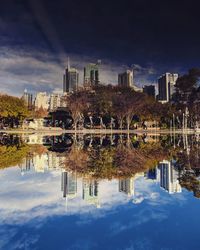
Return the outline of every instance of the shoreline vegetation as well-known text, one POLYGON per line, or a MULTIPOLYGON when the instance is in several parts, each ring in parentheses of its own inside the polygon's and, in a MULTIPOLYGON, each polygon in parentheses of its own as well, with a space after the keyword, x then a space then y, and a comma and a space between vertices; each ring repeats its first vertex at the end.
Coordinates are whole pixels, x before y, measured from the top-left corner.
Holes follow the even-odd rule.
POLYGON ((33 133, 44 134, 48 133, 53 134, 65 134, 63 133, 70 134, 146 134, 146 133, 150 135, 167 134, 200 134, 200 131, 195 131, 195 129, 178 129, 171 131, 173 130, 167 129, 145 129, 147 130, 141 129, 135 129, 131 130, 123 129, 125 130, 115 129, 76 129, 78 130, 70 129, 64 129, 58 128, 53 127, 53 128, 40 129, 34 130, 32 129, 28 129, 30 130, 18 128, 20 129, 13 129, 1 130, 0 128, 0 133, 5 133, 14 134, 12 133, 21 134, 31 134, 33 133))

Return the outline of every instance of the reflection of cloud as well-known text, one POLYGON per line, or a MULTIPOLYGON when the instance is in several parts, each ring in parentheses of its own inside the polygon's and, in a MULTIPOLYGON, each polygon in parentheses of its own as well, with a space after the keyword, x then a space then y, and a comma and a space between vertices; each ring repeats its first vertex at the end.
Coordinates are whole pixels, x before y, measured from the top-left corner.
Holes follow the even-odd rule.
MULTIPOLYGON (((13 223, 24 223, 35 218, 43 218, 53 214, 66 214, 66 209, 64 200, 62 199, 61 186, 61 177, 59 172, 37 173, 30 173, 21 177, 18 168, 12 168, 1 172, 5 172, 0 177, 0 187, 2 191, 0 195, 1 204, 0 207, 0 222, 9 223, 11 219, 13 223), (8 180, 6 187, 2 180, 3 178, 8 180)), ((100 182, 99 197, 104 211, 120 203, 127 202, 127 199, 120 194, 118 194, 118 180, 107 182, 100 182)), ((67 209, 68 214, 86 213, 91 212, 93 217, 101 217, 106 214, 101 212, 93 206, 89 206, 86 202, 82 200, 82 183, 80 178, 78 181, 78 194, 77 198, 71 199, 68 200, 67 209)), ((87 220, 86 216, 83 220, 87 220)))
MULTIPOLYGON (((165 205, 174 202, 183 202, 180 198, 183 194, 179 194, 175 196, 162 191, 159 186, 154 182, 145 181, 143 177, 136 179, 135 182, 136 195, 131 197, 123 194, 118 191, 118 180, 103 180, 99 181, 99 192, 98 196, 101 206, 99 210, 93 205, 91 205, 82 199, 82 178, 78 179, 77 188, 78 192, 76 197, 66 201, 62 198, 61 185, 61 173, 58 171, 53 172, 37 173, 30 171, 21 177, 19 168, 9 168, 1 171, 0 180, 0 232, 1 236, 0 243, 0 248, 5 249, 11 249, 10 244, 12 244, 12 249, 23 249, 23 244, 34 250, 34 245, 38 244, 40 231, 44 229, 50 218, 55 218, 53 223, 56 223, 56 218, 62 218, 54 228, 67 225, 67 220, 71 221, 70 225, 71 231, 80 230, 80 234, 86 227, 89 231, 88 238, 80 237, 74 241, 72 240, 69 246, 73 249, 90 248, 95 248, 96 244, 92 237, 93 224, 97 225, 98 229, 99 222, 107 225, 102 237, 111 238, 131 232, 137 228, 142 228, 149 223, 156 222, 161 222, 167 219, 170 213, 165 205), (28 228, 32 231, 31 235, 26 235, 21 228, 28 228), (131 200, 140 201, 133 205, 131 200), (74 218, 72 222, 69 217, 74 218)), ((140 242, 139 238, 126 245, 131 247, 146 246, 152 242, 147 238, 141 236, 143 243, 140 242)))
MULTIPOLYGON (((21 177, 19 168, 13 168, 11 169, 4 170, 0 178, 0 184, 1 192, 0 197, 1 203, 0 208, 0 222, 8 223, 12 219, 12 223, 23 223, 37 217, 38 218, 43 218, 53 214, 66 214, 66 205, 62 197, 61 186, 61 177, 59 172, 35 173, 30 173, 21 177), (5 179, 8 180, 5 187, 5 179)), ((162 197, 160 195, 154 184, 150 182, 145 182, 143 178, 140 178, 135 181, 136 195, 132 198, 122 194, 123 193, 118 192, 118 180, 106 181, 100 181, 99 186, 99 200, 102 208, 99 211, 95 206, 91 206, 82 199, 82 180, 78 178, 78 193, 76 198, 68 200, 67 207, 67 213, 71 215, 74 214, 85 214, 80 222, 81 223, 85 223, 93 217, 98 218, 105 216, 105 213, 114 213, 117 206, 127 203, 131 200, 138 205, 143 201, 145 201, 153 206, 158 206, 169 202, 173 199, 179 199, 180 202, 184 201, 181 194, 175 197, 164 193, 162 197), (87 217, 88 212, 92 213, 87 217)))
POLYGON ((0 249, 4 249, 4 246, 6 250, 6 247, 9 243, 11 238, 14 238, 17 233, 17 229, 11 228, 11 229, 7 227, 0 227, 0 236, 1 234, 0 241, 0 249))
POLYGON ((135 204, 138 204, 142 202, 144 199, 144 197, 140 196, 141 197, 137 197, 133 198, 133 201, 131 201, 135 204))

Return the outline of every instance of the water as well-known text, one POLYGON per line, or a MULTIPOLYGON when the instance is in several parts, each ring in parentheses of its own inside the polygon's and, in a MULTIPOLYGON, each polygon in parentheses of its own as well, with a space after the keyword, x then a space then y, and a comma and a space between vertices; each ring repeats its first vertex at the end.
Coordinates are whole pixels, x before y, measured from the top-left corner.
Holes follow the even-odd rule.
POLYGON ((132 135, 128 139, 126 135, 100 136, 95 135, 79 136, 66 135, 58 136, 45 136, 34 135, 18 137, 14 136, 1 135, 0 140, 0 168, 0 249, 88 249, 200 249, 199 234, 200 225, 199 208, 199 195, 200 191, 199 176, 199 138, 194 136, 173 138, 169 136, 159 137, 140 136, 132 135))

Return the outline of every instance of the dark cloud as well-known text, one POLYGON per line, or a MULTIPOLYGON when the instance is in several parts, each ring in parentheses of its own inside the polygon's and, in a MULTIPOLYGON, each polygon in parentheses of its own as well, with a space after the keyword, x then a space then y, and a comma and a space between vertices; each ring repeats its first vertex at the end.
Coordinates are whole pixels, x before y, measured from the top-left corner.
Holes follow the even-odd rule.
MULTIPOLYGON (((0 54, 1 58, 6 58, 4 48, 17 52, 17 57, 24 56, 24 52, 35 60, 39 61, 39 65, 29 65, 12 63, 8 68, 4 68, 4 72, 10 73, 15 77, 24 76, 28 82, 28 76, 41 75, 48 69, 48 64, 53 64, 60 69, 65 67, 68 55, 72 55, 76 57, 75 61, 78 67, 83 66, 83 62, 87 62, 89 57, 92 60, 102 59, 107 62, 104 66, 105 73, 102 79, 106 80, 105 75, 109 75, 108 82, 116 82, 117 71, 114 75, 113 69, 120 70, 123 64, 130 68, 132 64, 139 65, 142 69, 136 68, 136 74, 138 78, 137 82, 155 82, 158 75, 164 71, 173 71, 177 70, 184 71, 193 66, 198 66, 200 55, 200 34, 198 30, 198 26, 200 19, 198 1, 193 0, 189 1, 179 0, 172 1, 144 0, 126 0, 119 2, 112 0, 107 1, 75 0, 71 1, 59 0, 1 0, 0 15, 0 54), (112 69, 106 69, 106 65, 112 65, 112 69), (108 70, 113 76, 111 81, 110 73, 107 74, 108 70), (43 68, 39 70, 42 61, 43 68), (46 68, 43 66, 46 62, 46 68)), ((57 78, 61 82, 62 75, 58 77, 53 77, 52 84, 57 78)))

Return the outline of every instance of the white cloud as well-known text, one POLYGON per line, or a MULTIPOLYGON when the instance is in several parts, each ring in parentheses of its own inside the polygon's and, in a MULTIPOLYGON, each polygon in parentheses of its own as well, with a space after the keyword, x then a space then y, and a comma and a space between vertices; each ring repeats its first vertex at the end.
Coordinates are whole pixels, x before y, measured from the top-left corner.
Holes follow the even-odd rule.
MULTIPOLYGON (((65 54, 56 56, 45 51, 42 52, 32 49, 1 47, 0 50, 0 58, 1 62, 0 69, 0 92, 21 96, 25 88, 34 93, 39 91, 56 92, 62 91, 62 83, 64 70, 67 64, 67 58, 65 54)), ((117 84, 118 73, 122 72, 129 67, 128 66, 119 64, 106 59, 102 59, 102 64, 100 67, 100 82, 106 83, 117 84)), ((79 71, 79 84, 82 84, 83 80, 83 69, 86 64, 92 62, 96 62, 98 58, 92 58, 88 56, 81 56, 73 54, 67 54, 70 58, 72 66, 76 67, 79 71)), ((145 68, 137 64, 134 65, 135 71, 136 84, 141 86, 150 83, 149 76, 155 73, 153 68, 150 66, 145 68)))

